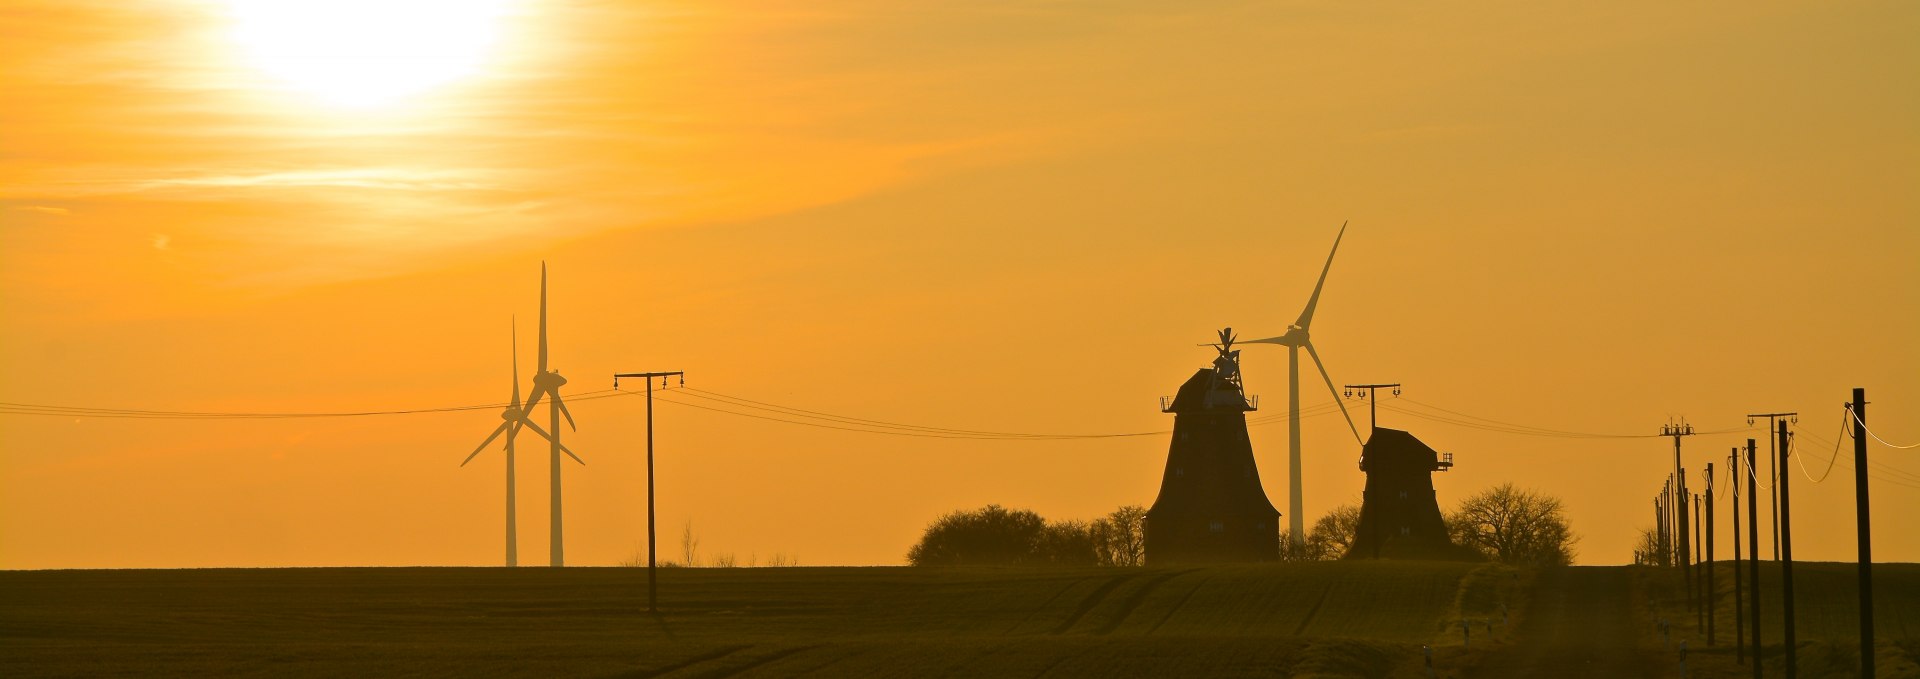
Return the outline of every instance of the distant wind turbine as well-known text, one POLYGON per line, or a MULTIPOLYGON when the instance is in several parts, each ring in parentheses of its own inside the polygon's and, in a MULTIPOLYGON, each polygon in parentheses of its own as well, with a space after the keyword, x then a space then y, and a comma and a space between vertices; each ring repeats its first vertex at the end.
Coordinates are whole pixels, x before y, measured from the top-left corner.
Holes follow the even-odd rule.
POLYGON ((512 366, 512 387, 510 405, 500 414, 503 421, 459 466, 465 466, 504 432, 505 436, 506 498, 505 504, 506 518, 506 567, 517 567, 517 549, 515 461, 514 440, 522 426, 528 424, 518 391, 519 387, 517 361, 517 331, 514 331, 511 345, 513 349, 512 366))
POLYGON ((573 418, 562 400, 558 389, 568 382, 555 370, 548 370, 547 307, 547 270, 543 261, 542 270, 537 372, 523 412, 531 412, 542 397, 550 397, 550 426, 554 432, 551 436, 523 416, 524 423, 551 443, 550 470, 550 532, 551 548, 550 567, 564 567, 561 477, 561 453, 565 454, 584 466, 584 461, 563 445, 559 437, 560 418, 564 415, 570 428, 577 430, 573 418))
POLYGON ((1347 224, 1343 222, 1342 226, 1313 292, 1300 316, 1281 336, 1245 341, 1250 344, 1277 344, 1289 347, 1289 398, 1290 484, 1289 523, 1292 546, 1297 547, 1304 545, 1304 530, 1299 378, 1300 369, 1299 350, 1304 346, 1320 372, 1356 439, 1364 445, 1353 422, 1309 338, 1309 327, 1328 272, 1347 224))

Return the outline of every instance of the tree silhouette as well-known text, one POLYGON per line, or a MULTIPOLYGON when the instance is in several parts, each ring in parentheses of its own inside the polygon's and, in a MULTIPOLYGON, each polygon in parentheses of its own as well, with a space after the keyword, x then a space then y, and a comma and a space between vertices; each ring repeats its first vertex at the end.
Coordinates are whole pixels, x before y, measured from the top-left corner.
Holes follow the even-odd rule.
POLYGON ((1480 552, 1488 558, 1504 563, 1531 565, 1568 565, 1574 557, 1573 545, 1577 542, 1565 517, 1561 501, 1557 498, 1530 490, 1516 489, 1512 483, 1505 483, 1464 499, 1457 510, 1447 518, 1448 531, 1455 542, 1480 552))
POLYGON ((1021 565, 1042 562, 1036 550, 1047 527, 1043 518, 1030 510, 1008 510, 995 503, 974 511, 956 511, 941 517, 928 526, 920 541, 911 548, 907 556, 909 563, 918 566, 981 565, 1021 565))

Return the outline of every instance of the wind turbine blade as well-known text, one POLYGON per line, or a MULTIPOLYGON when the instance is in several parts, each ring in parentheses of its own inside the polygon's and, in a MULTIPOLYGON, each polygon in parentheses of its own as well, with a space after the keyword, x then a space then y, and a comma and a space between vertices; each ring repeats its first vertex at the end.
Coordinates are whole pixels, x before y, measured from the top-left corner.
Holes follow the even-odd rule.
POLYGON ((556 392, 552 400, 552 404, 558 408, 569 424, 570 429, 577 431, 577 427, 574 422, 574 418, 571 415, 569 410, 563 401, 556 392))
POLYGON ((538 343, 538 362, 537 371, 543 373, 547 372, 548 366, 547 308, 547 268, 543 260, 541 279, 540 308, 538 343))
POLYGON ((1339 244, 1348 223, 1344 220, 1342 226, 1327 260, 1323 267, 1323 271, 1307 304, 1295 325, 1303 329, 1307 329, 1317 306, 1317 302, 1339 244))
POLYGON ((534 432, 555 445, 563 452, 580 464, 585 465, 584 461, 563 444, 557 441, 543 429, 531 421, 527 421, 523 423, 526 427, 531 428, 534 432))
POLYGON ((1344 403, 1329 376, 1320 358, 1310 342, 1304 345, 1323 377, 1335 402, 1339 407, 1357 441, 1364 446, 1365 442, 1359 435, 1351 417, 1344 406, 1344 403))
POLYGON ((544 390, 537 383, 535 388, 531 391, 526 402, 522 407, 522 412, 532 412, 535 406, 544 394, 544 390))
POLYGON ((511 425, 506 435, 504 449, 511 450, 514 440, 520 429, 520 425, 516 422, 511 421, 507 424, 511 425))
POLYGON ((510 321, 512 356, 512 382, 511 405, 517 408, 520 403, 517 361, 517 320, 510 321))
POLYGON ((1277 336, 1268 338, 1248 340, 1239 340, 1238 343, 1249 344, 1270 344, 1285 345, 1289 343, 1285 341, 1285 336, 1277 336))
POLYGON ((494 440, 499 437, 502 432, 506 430, 511 423, 504 422, 497 428, 459 465, 463 467, 481 452, 494 440))

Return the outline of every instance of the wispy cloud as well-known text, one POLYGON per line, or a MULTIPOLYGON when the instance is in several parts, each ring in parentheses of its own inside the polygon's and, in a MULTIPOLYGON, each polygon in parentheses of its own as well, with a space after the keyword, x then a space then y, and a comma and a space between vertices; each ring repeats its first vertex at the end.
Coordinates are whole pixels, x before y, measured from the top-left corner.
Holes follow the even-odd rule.
POLYGON ((135 183, 134 187, 141 190, 192 187, 244 188, 249 187, 282 188, 346 188, 406 191, 482 191, 499 189, 498 185, 461 178, 464 173, 449 171, 423 171, 398 168, 364 168, 358 169, 275 172, 251 174, 233 174, 161 179, 135 183))
POLYGON ((18 211, 37 213, 56 216, 65 216, 71 214, 71 210, 59 207, 35 205, 24 205, 22 206, 13 206, 11 209, 18 211))

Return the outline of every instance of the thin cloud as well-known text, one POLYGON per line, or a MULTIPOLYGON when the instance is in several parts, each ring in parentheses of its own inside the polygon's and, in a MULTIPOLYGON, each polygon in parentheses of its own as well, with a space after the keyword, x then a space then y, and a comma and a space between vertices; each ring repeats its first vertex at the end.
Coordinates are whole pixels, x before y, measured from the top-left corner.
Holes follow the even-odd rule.
POLYGON ((66 216, 72 214, 70 209, 58 207, 34 205, 26 205, 24 206, 13 206, 12 209, 18 211, 29 212, 57 216, 66 216))

